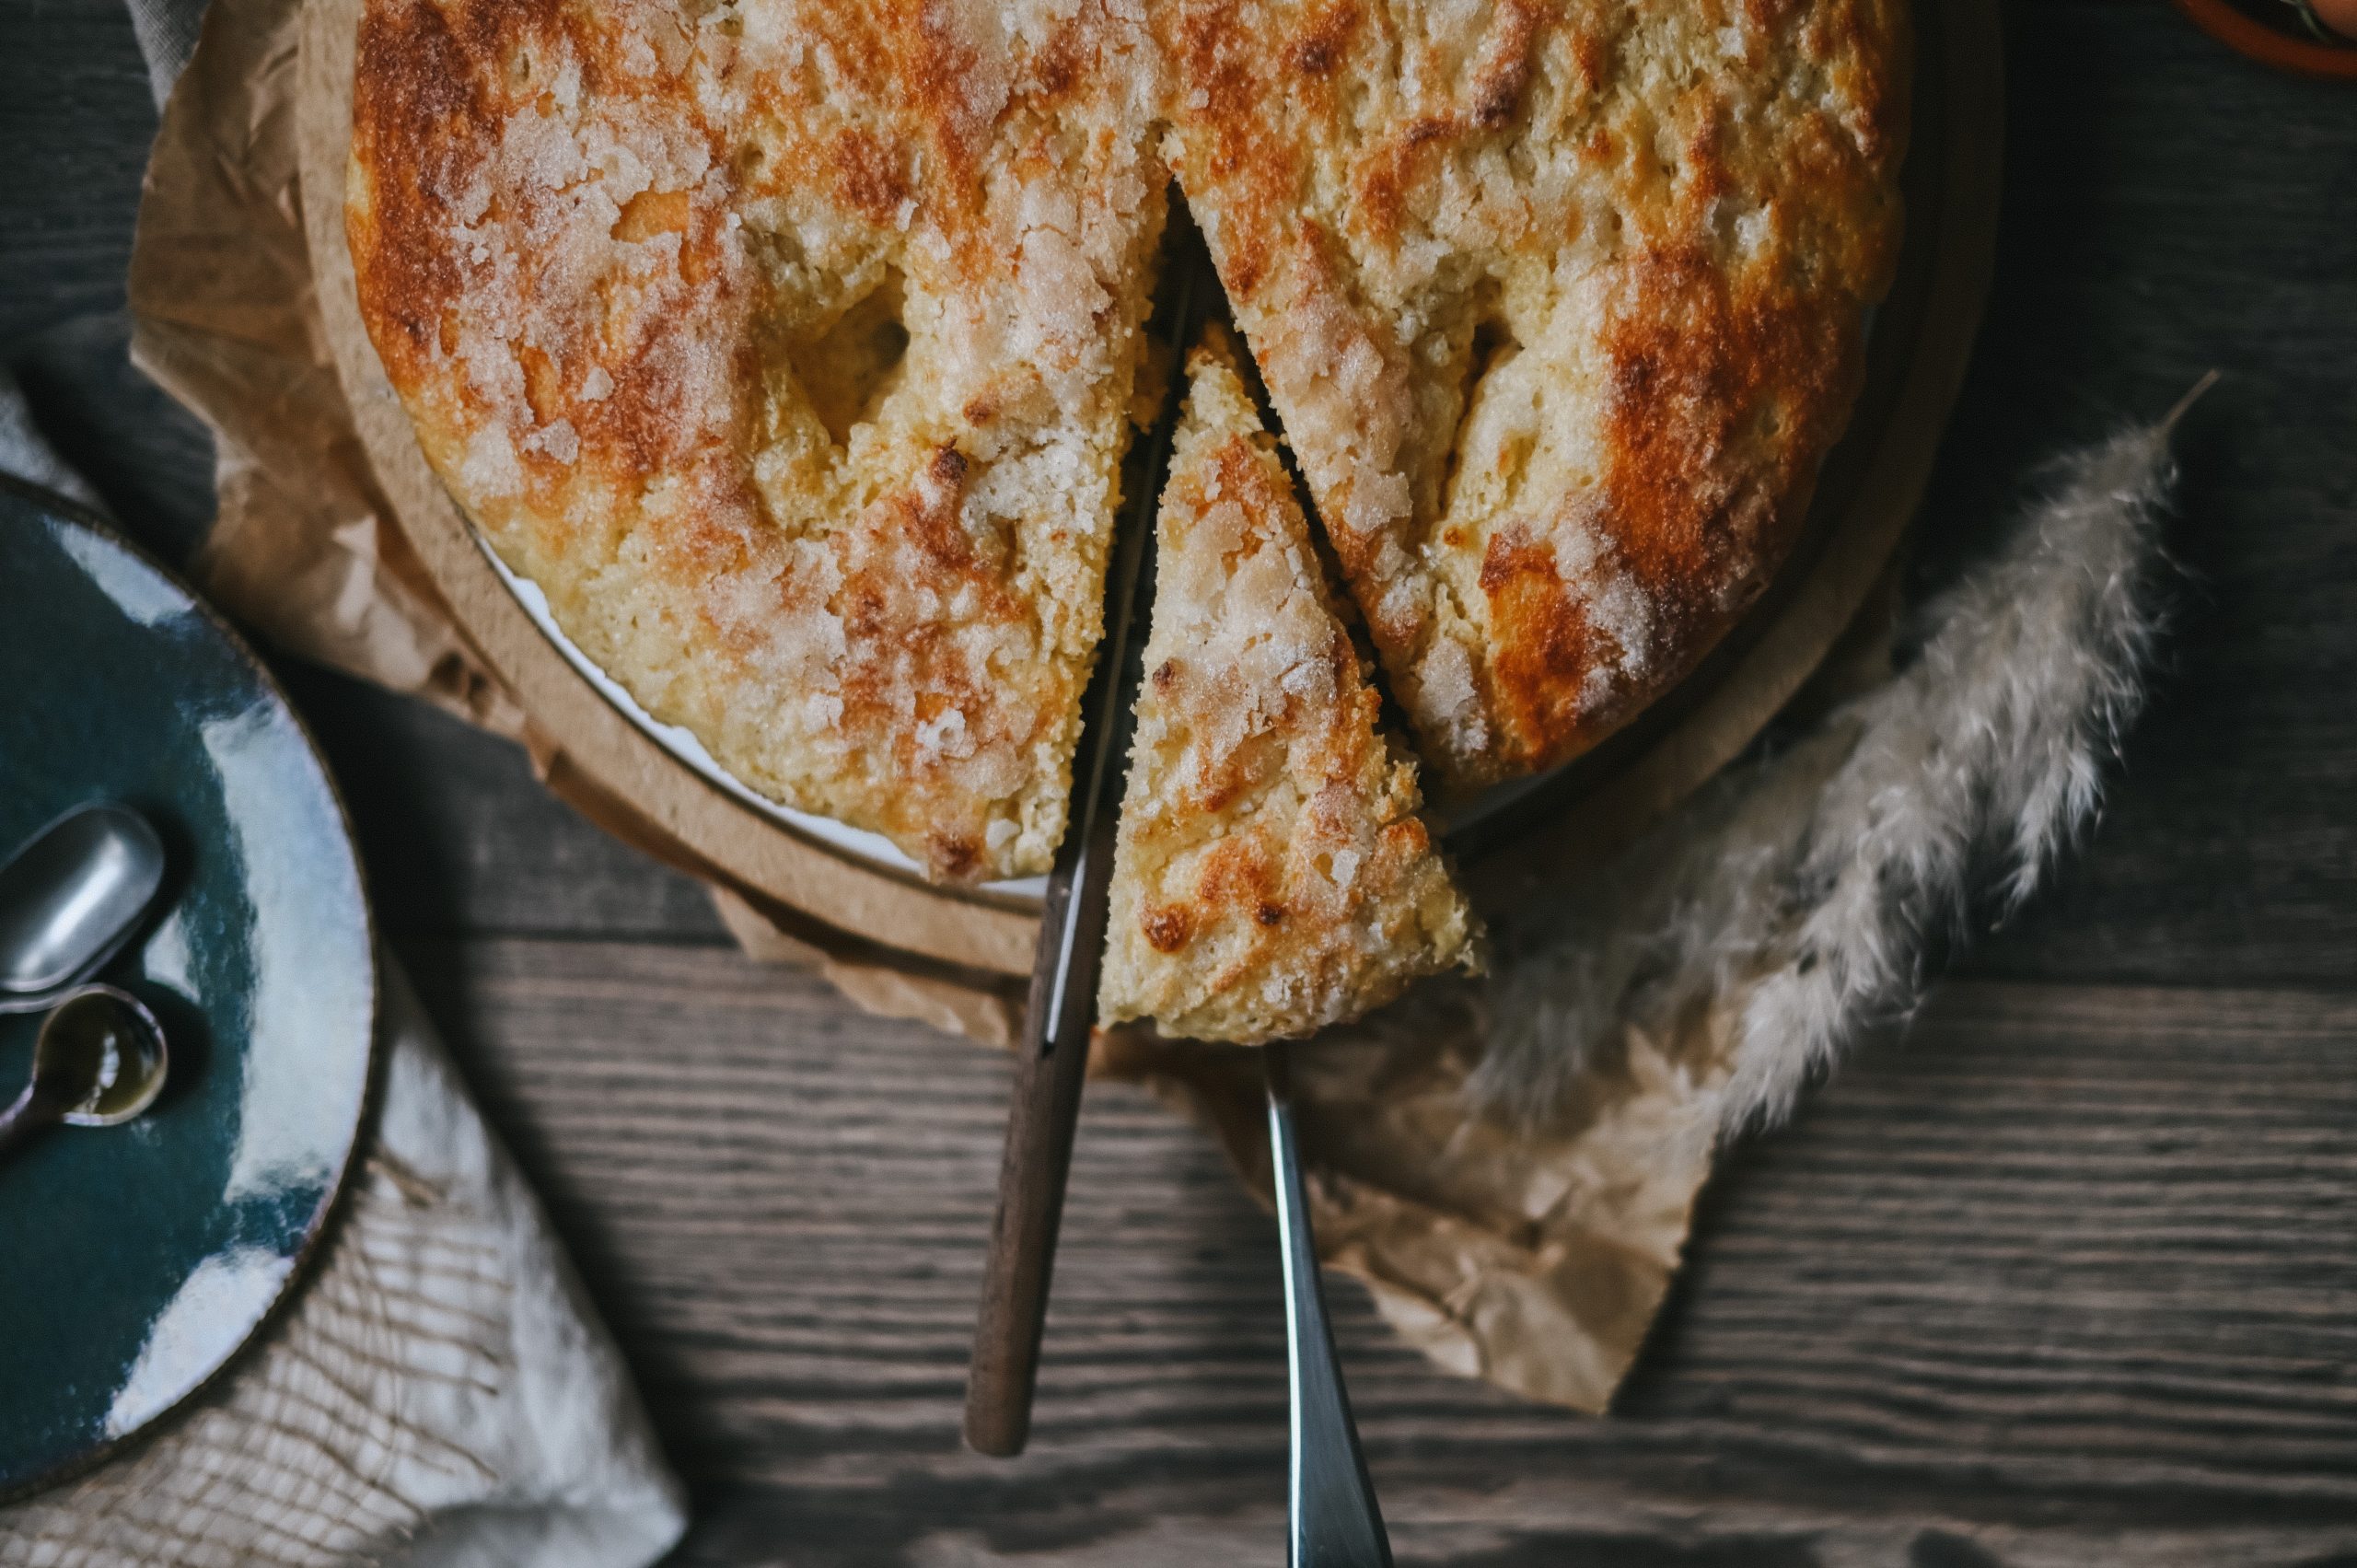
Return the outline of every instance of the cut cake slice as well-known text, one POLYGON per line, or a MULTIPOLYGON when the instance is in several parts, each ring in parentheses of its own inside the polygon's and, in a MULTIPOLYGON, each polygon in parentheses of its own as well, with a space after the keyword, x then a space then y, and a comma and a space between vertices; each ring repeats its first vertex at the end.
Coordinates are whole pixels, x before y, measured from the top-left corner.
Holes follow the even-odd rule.
POLYGON ((1301 508, 1240 378, 1225 335, 1216 333, 1190 357, 1190 389, 1160 506, 1156 592, 1113 878, 1099 1016, 1109 1021, 1153 1019, 1165 1035, 1248 1043, 1304 1035, 1388 1002, 1416 978, 1474 960, 1476 923, 1420 816, 1414 762, 1378 730, 1379 699, 1329 592, 1301 508))

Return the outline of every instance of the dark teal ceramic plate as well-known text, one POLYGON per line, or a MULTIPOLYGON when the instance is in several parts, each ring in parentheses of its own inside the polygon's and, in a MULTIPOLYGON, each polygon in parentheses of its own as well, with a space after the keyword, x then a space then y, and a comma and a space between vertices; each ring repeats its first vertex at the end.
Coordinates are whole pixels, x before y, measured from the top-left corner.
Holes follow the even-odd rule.
MULTIPOLYGON (((367 908, 342 808, 319 761, 281 694, 244 645, 179 583, 94 520, 60 513, 32 493, 0 481, 0 857, 69 807, 105 798, 145 812, 165 839, 171 867, 149 926, 105 976, 147 999, 170 1036, 171 1077, 153 1111, 121 1129, 54 1129, 0 1167, 0 1494, 28 1489, 122 1440, 175 1407, 230 1360, 278 1303, 320 1231, 353 1149, 369 1084, 375 981, 367 908)), ((0 1017, 0 1098, 13 1098, 28 1074, 38 1016, 0 1017)))

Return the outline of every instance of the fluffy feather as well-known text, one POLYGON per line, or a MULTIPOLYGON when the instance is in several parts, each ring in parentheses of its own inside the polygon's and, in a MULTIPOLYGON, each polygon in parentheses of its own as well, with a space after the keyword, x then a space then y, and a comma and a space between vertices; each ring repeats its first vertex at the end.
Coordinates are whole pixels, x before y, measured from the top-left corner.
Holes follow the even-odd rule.
POLYGON ((1724 1070, 1720 1124, 1728 1132, 1780 1120, 1865 1016, 1907 1007, 1919 989, 1925 938, 1957 927, 1983 872, 1992 871, 2004 908, 2016 908, 2096 811, 2104 761, 2139 710, 2162 617, 2166 573, 2158 528, 2176 479, 2168 436, 2203 381, 2169 416, 2060 459, 1993 558, 1924 607, 1916 627, 1917 655, 1899 675, 1842 707, 1800 743, 1724 776, 1622 856, 1565 921, 1504 965, 1492 994, 1489 1049, 1472 1088, 1483 1104, 1536 1120, 1558 1104, 1573 1075, 1622 1029, 1658 1039, 1696 1025, 1716 1031, 1724 1070))

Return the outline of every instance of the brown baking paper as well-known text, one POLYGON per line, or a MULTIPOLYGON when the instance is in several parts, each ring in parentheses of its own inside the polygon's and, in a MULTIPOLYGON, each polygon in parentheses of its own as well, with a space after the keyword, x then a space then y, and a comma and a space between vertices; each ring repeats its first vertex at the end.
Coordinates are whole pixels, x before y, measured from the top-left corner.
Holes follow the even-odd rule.
MULTIPOLYGON (((1641 1344, 1678 1260, 1696 1194, 1709 1171, 1716 1121, 1710 1089, 1725 1076, 1711 1029, 1668 1043, 1631 1038, 1612 1065, 1583 1074, 1562 1120, 1543 1130, 1514 1129, 1469 1114, 1463 1088, 1480 1051, 1479 992, 1455 981, 1423 991, 1374 1021, 1289 1048, 1293 1094, 1321 1259, 1363 1281, 1392 1329, 1446 1370, 1483 1379, 1534 1399, 1601 1413, 1641 1344)), ((1155 1042, 1121 1035, 1100 1046, 1107 1073, 1142 1079, 1214 1132, 1241 1177, 1266 1201, 1271 1179, 1260 1061, 1251 1051, 1155 1042)))
MULTIPOLYGON (((348 137, 350 33, 357 0, 213 0, 196 55, 168 100, 146 180, 131 274, 134 360, 214 428, 218 443, 219 518, 194 568, 204 588, 229 611, 288 650, 438 703, 526 744, 549 786, 610 831, 712 883, 726 924, 753 957, 817 970, 858 1006, 1005 1046, 1016 1034, 1020 984, 946 970, 836 936, 729 880, 672 834, 575 768, 496 678, 435 593, 359 436, 337 354, 319 292, 349 278, 339 254, 317 270, 307 237, 302 167, 342 168, 342 144, 305 147, 303 136, 348 137)), ((1701 1017, 1672 1040, 1632 1036, 1582 1082, 1562 1119, 1543 1129, 1507 1128, 1469 1114, 1462 1091, 1481 1040, 1478 990, 1440 985, 1371 1023, 1295 1049, 1298 1112, 1321 1254, 1367 1283, 1387 1321, 1438 1365, 1541 1400, 1600 1412, 1635 1354, 1675 1268, 1713 1149, 1713 1089, 1724 1075, 1724 1030, 1701 1017)), ((1269 1179, 1257 1058, 1243 1051, 1168 1044, 1126 1033, 1099 1040, 1097 1071, 1145 1082, 1218 1135, 1247 1181, 1265 1194, 1269 1179)))

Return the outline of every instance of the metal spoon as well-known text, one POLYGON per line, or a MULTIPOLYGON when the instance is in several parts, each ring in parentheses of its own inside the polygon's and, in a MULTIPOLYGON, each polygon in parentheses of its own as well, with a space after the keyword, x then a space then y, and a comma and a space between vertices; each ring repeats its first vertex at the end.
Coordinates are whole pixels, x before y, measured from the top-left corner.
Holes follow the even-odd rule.
POLYGON ((166 861, 162 842, 145 818, 126 807, 102 804, 78 807, 54 820, 20 848, 0 870, 0 1014, 43 1010, 95 971, 128 940, 163 881, 166 861))
POLYGON ((1288 1368, 1291 1400, 1288 1560, 1293 1568, 1391 1568, 1392 1558, 1374 1489, 1364 1459, 1322 1299, 1317 1254, 1288 1093, 1284 1046, 1271 1046, 1264 1054, 1275 1195, 1282 1239, 1287 1308, 1288 1368))
POLYGON ((13 1105, 0 1114, 0 1160, 35 1134, 61 1122, 79 1126, 112 1126, 135 1117, 150 1107, 163 1087, 169 1068, 165 1036, 152 1014, 139 1000, 112 986, 89 984, 64 996, 41 1026, 30 1080, 13 1105))

